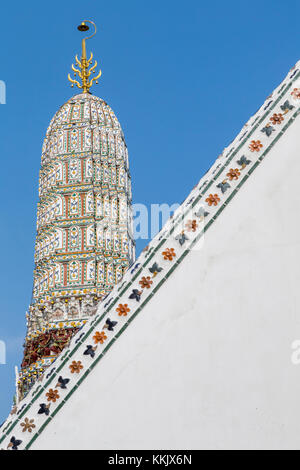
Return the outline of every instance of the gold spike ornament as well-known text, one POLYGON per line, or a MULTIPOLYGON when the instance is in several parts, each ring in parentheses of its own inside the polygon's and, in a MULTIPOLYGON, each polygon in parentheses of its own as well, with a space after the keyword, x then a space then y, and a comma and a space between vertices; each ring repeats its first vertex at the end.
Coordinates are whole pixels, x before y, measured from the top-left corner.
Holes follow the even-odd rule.
POLYGON ((91 21, 85 20, 78 26, 78 30, 84 32, 90 29, 86 23, 92 24, 94 28, 94 32, 92 35, 82 39, 82 53, 81 60, 79 60, 77 54, 75 57, 76 63, 76 67, 72 63, 72 68, 75 77, 77 74, 81 81, 81 84, 78 80, 71 78, 70 74, 68 75, 68 79, 71 83, 71 87, 75 85, 79 88, 83 90, 83 93, 88 93, 94 81, 95 81, 96 85, 102 73, 101 69, 96 76, 90 79, 91 74, 94 73, 97 66, 97 62, 96 59, 93 65, 92 64, 93 56, 92 52, 89 59, 87 59, 86 52, 86 45, 85 40, 91 38, 95 35, 97 30, 95 24, 91 21))

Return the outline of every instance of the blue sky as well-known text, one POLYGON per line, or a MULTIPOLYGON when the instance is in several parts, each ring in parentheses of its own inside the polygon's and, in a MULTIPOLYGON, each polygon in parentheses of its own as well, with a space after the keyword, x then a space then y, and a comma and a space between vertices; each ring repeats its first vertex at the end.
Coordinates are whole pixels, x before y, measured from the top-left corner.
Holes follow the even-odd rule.
MULTIPOLYGON (((115 111, 122 125, 128 145, 133 186, 133 202, 146 204, 181 202, 217 157, 300 57, 299 21, 300 5, 298 1, 253 0, 249 3, 239 1, 161 0, 142 2, 137 0, 91 1, 53 1, 5 2, 1 7, 0 80, 5 81, 7 88, 7 105, 0 105, 0 156, 2 177, 0 186, 1 222, 0 238, 1 256, 0 283, 1 287, 0 338, 7 344, 7 365, 0 365, 0 423, 7 417, 14 392, 14 365, 19 365, 22 357, 22 345, 25 334, 25 313, 31 299, 36 210, 41 147, 46 129, 54 113, 74 93, 66 79, 75 54, 80 51, 80 34, 75 28, 82 19, 94 19, 99 29, 97 36, 87 43, 100 63, 103 73, 100 84, 92 91, 107 101, 115 111)), ((145 241, 138 243, 138 251, 145 245, 145 241)))

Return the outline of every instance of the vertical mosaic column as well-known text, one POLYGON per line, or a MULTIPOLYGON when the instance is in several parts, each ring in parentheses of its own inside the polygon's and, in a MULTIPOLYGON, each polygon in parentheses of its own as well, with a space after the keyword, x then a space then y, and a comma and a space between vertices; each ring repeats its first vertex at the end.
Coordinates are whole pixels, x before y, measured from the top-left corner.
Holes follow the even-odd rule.
POLYGON ((134 260, 135 252, 132 228, 131 191, 131 180, 129 172, 127 147, 121 127, 114 113, 105 101, 88 93, 82 93, 75 96, 62 106, 50 123, 43 146, 39 186, 39 201, 38 205, 33 298, 27 316, 28 329, 19 383, 20 396, 24 395, 35 381, 53 361, 83 324, 95 313, 99 301, 108 294, 134 260))

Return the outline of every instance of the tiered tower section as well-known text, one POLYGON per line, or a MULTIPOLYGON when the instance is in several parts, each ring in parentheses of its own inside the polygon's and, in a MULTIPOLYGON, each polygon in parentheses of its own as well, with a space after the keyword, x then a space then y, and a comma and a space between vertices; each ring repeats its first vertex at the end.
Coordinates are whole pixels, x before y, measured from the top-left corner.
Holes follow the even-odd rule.
POLYGON ((61 107, 50 123, 43 146, 39 188, 40 199, 38 206, 33 299, 28 316, 28 332, 20 382, 30 384, 55 358, 82 324, 95 312, 98 302, 119 282, 135 256, 134 243, 132 231, 131 190, 127 148, 121 127, 114 113, 105 101, 88 93, 83 93, 73 97, 61 107))
POLYGON ((93 61, 93 54, 87 59, 86 40, 96 35, 96 25, 91 21, 84 21, 77 28, 84 33, 90 29, 88 23, 94 27, 93 35, 82 39, 82 58, 75 57, 76 65, 72 65, 74 76, 78 75, 80 82, 68 76, 71 83, 81 89, 81 93, 72 98, 60 108, 50 123, 43 146, 39 187, 40 199, 38 205, 33 296, 27 317, 27 333, 24 356, 18 381, 18 399, 22 398, 38 378, 68 344, 71 338, 96 310, 98 304, 122 278, 123 274, 134 261, 135 253, 132 229, 131 190, 127 148, 121 127, 114 113, 105 101, 90 94, 89 90, 101 75, 101 70, 92 78, 98 63, 93 61))

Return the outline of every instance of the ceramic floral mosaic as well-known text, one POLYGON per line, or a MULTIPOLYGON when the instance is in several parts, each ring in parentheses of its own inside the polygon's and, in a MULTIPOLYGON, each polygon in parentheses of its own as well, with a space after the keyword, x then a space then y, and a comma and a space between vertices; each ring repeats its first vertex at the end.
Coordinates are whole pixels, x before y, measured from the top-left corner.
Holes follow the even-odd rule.
POLYGON ((192 191, 184 202, 124 276, 122 280, 99 306, 96 315, 83 325, 62 353, 35 385, 25 399, 15 408, 1 429, 0 444, 2 449, 28 449, 47 425, 55 416, 110 348, 126 330, 136 316, 143 313, 143 308, 151 299, 185 257, 193 255, 193 249, 221 214, 226 218, 226 207, 267 155, 271 149, 299 115, 300 111, 300 62, 291 71, 288 76, 244 127, 241 132, 228 148, 222 153, 209 171, 192 191))

